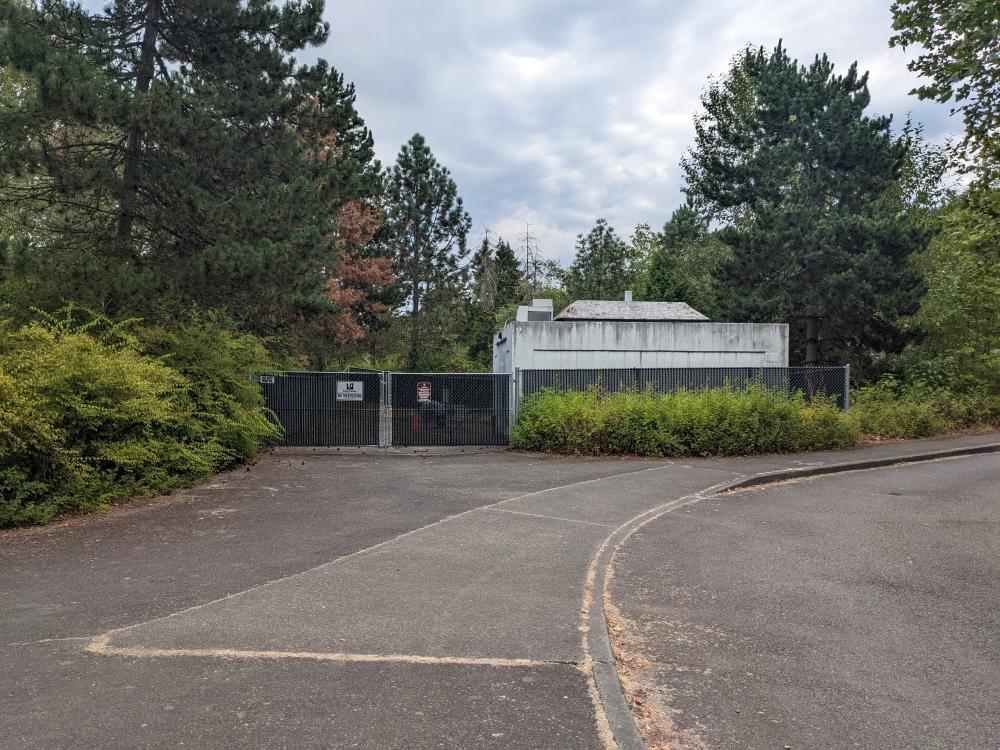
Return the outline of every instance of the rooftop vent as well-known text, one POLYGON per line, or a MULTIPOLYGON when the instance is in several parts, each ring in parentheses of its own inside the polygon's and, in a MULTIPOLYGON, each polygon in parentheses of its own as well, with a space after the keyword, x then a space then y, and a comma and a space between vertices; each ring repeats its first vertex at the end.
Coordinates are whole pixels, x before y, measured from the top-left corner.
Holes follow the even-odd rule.
POLYGON ((553 301, 550 299, 533 299, 531 306, 525 305, 519 306, 517 310, 516 320, 520 322, 547 322, 553 320, 553 301))

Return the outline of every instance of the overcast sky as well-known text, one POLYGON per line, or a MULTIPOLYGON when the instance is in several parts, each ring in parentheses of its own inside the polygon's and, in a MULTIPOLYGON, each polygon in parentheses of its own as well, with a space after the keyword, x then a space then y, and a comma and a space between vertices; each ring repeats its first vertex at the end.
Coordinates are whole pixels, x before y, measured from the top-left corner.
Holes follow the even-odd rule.
POLYGON ((889 0, 844 0, 835 3, 783 0, 705 0, 701 2, 557 0, 367 0, 360 2, 328 0, 326 16, 333 28, 329 42, 318 52, 357 85, 359 110, 374 133, 377 152, 384 165, 393 162, 400 146, 415 132, 421 132, 440 161, 451 170, 480 236, 484 224, 514 241, 529 222, 545 256, 570 260, 576 234, 588 230, 598 216, 606 217, 624 236, 640 221, 659 228, 681 200, 679 160, 691 141, 699 94, 710 76, 724 73, 732 56, 747 43, 773 46, 780 37, 799 61, 810 61, 817 52, 827 52, 841 72, 854 60, 871 73, 872 112, 891 112, 900 126, 908 112, 925 124, 928 137, 938 141, 961 126, 944 105, 920 102, 907 94, 916 80, 906 69, 907 54, 886 44, 890 33, 889 0))

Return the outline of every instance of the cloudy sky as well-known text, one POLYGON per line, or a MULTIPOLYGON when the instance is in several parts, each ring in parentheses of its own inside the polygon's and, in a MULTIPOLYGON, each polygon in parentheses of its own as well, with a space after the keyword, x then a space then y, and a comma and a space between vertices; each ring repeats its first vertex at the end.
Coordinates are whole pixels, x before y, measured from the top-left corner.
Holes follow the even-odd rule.
POLYGON ((624 235, 641 221, 659 228, 681 200, 679 160, 691 141, 699 94, 709 77, 726 71, 731 56, 748 43, 772 46, 782 37, 791 54, 802 62, 825 50, 841 71, 855 60, 871 73, 872 112, 892 112, 899 126, 909 113, 925 124, 927 137, 937 141, 960 127, 944 105, 920 102, 907 94, 916 80, 906 69, 907 54, 886 44, 890 33, 889 0, 843 0, 837 3, 791 0, 705 0, 685 3, 647 0, 373 0, 358 1, 328 0, 326 16, 332 27, 331 40, 318 52, 357 84, 359 109, 374 133, 379 159, 391 164, 401 145, 415 132, 422 132, 439 160, 451 170, 480 236, 484 225, 514 241, 528 222, 545 256, 569 261, 576 236, 603 215, 624 235))

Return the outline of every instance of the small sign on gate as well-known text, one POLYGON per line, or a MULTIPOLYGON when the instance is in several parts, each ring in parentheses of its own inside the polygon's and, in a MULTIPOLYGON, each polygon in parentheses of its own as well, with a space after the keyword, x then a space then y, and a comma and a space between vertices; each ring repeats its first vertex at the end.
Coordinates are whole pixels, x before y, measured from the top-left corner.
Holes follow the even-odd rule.
POLYGON ((336 399, 339 401, 363 401, 363 381, 342 381, 338 380, 336 386, 336 399))
POLYGON ((259 380, 260 384, 275 384, 275 375, 260 375, 259 380))
POLYGON ((418 403, 425 403, 431 401, 431 382, 417 382, 417 399, 418 403))

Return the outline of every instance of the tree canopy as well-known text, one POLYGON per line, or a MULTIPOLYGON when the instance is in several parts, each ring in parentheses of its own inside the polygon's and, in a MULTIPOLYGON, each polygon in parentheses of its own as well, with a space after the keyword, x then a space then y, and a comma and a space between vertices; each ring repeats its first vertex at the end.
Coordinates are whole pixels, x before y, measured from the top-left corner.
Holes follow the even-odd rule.
MULTIPOLYGON (((356 110, 354 88, 324 62, 309 67, 298 64, 290 54, 327 39, 320 0, 283 4, 230 0, 116 0, 96 14, 66 2, 6 7, 0 43, 0 64, 27 77, 33 94, 0 109, 0 169, 0 209, 9 217, 30 208, 35 221, 8 255, 4 277, 41 279, 48 290, 114 314, 198 305, 224 309, 261 333, 287 331, 305 316, 324 329, 352 308, 328 288, 341 260, 334 238, 341 209, 352 203, 371 206, 380 189, 371 136, 356 110)), ((347 259, 344 276, 357 279, 357 262, 347 259)), ((361 276, 377 284, 384 281, 363 268, 361 276)))
MULTIPOLYGON (((749 48, 736 58, 727 77, 711 85, 702 98, 704 112, 697 117, 695 144, 682 164, 693 203, 724 224, 719 236, 733 248, 734 256, 723 272, 723 306, 729 318, 819 324, 823 340, 822 357, 831 360, 844 358, 857 365, 870 365, 877 354, 900 351, 906 341, 899 318, 914 311, 920 288, 919 279, 907 259, 926 245, 929 234, 891 199, 907 158, 909 142, 892 134, 890 117, 865 114, 870 101, 866 74, 860 74, 855 63, 839 76, 827 56, 817 56, 810 65, 799 65, 780 44, 771 51, 749 48)), ((805 337, 799 331, 793 337, 793 358, 805 356, 805 337)))
POLYGON ((619 237, 605 219, 600 218, 586 235, 581 234, 577 237, 575 258, 566 275, 566 291, 570 298, 577 299, 620 299, 623 292, 630 287, 633 277, 633 257, 628 244, 619 237))
POLYGON ((1000 167, 1000 49, 1000 5, 993 0, 898 0, 892 6, 894 36, 889 37, 890 46, 917 46, 921 51, 908 65, 909 69, 930 80, 910 91, 920 98, 952 104, 952 113, 961 113, 965 125, 964 152, 981 178, 993 182, 1000 167))
POLYGON ((410 339, 408 359, 412 369, 419 369, 426 360, 428 342, 426 337, 429 327, 447 324, 443 317, 449 304, 457 302, 467 274, 462 262, 468 254, 466 243, 471 221, 449 171, 437 161, 422 135, 417 133, 402 147, 395 163, 386 176, 387 210, 383 240, 394 256, 403 300, 408 307, 410 339))

